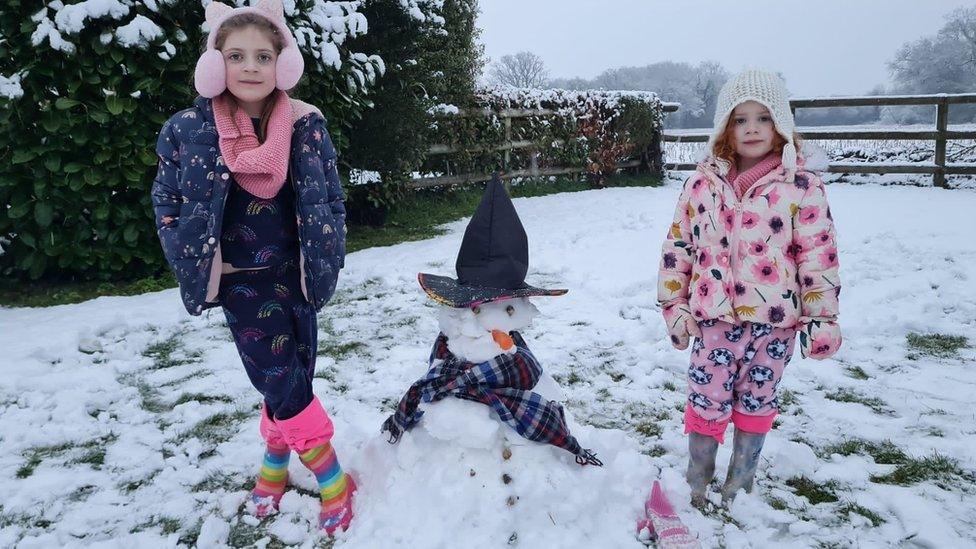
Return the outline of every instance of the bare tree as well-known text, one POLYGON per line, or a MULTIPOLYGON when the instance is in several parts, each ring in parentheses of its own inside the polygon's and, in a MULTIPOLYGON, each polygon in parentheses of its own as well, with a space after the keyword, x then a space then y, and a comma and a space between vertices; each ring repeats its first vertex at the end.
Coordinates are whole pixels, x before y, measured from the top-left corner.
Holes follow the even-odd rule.
POLYGON ((941 31, 941 34, 947 35, 955 38, 964 44, 967 51, 964 63, 969 66, 969 70, 976 73, 976 8, 959 8, 951 13, 947 18, 947 22, 941 31))
POLYGON ((713 118, 716 108, 717 96, 721 88, 729 78, 729 72, 719 63, 715 61, 705 61, 700 63, 695 70, 696 79, 695 88, 695 92, 699 100, 702 111, 701 119, 706 122, 713 118))
POLYGON ((511 55, 505 55, 490 66, 489 77, 492 82, 522 88, 540 88, 547 85, 549 78, 549 74, 541 57, 529 51, 524 51, 511 55))

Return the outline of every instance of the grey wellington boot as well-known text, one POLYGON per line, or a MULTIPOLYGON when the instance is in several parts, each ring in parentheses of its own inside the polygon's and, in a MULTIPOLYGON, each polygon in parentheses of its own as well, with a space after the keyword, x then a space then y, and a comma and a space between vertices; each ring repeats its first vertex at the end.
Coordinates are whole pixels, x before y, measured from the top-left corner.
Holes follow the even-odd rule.
POLYGON ((722 489, 722 501, 725 506, 729 505, 734 499, 739 490, 744 490, 748 493, 751 493, 760 455, 766 434, 757 434, 745 432, 736 428, 734 433, 733 450, 725 483, 722 489))
POLYGON ((689 434, 689 460, 686 478, 691 488, 692 504, 700 508, 707 502, 706 495, 707 486, 714 476, 715 462, 718 446, 718 441, 713 437, 693 432, 689 434))

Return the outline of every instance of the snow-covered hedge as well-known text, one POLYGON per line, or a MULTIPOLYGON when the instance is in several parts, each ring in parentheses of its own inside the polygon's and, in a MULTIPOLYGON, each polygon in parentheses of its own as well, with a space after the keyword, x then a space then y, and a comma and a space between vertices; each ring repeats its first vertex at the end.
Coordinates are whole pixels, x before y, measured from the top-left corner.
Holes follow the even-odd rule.
MULTIPOLYGON (((159 270, 163 264, 151 217, 148 188, 155 172, 154 140, 167 116, 190 105, 193 98, 192 72, 203 40, 203 1, 197 0, 4 0, 0 13, 0 202, 6 206, 0 210, 0 276, 104 278, 138 276, 159 270)), ((380 57, 348 47, 368 26, 359 1, 284 0, 286 14, 306 59, 306 75, 294 94, 321 107, 340 150, 349 142, 343 130, 367 107, 366 90, 384 69, 380 57)), ((431 1, 400 2, 416 16, 427 16, 431 1)))
POLYGON ((662 129, 663 115, 662 102, 655 93, 641 92, 593 90, 585 91, 523 89, 507 87, 491 87, 477 91, 474 107, 459 115, 447 106, 438 106, 440 114, 435 122, 437 142, 459 150, 451 154, 430 156, 426 167, 429 171, 443 173, 485 173, 502 167, 505 151, 492 149, 507 142, 505 119, 498 114, 506 110, 547 110, 553 113, 511 118, 511 140, 538 143, 536 148, 511 150, 506 168, 510 171, 528 168, 533 154, 538 153, 537 162, 539 167, 582 167, 598 181, 614 173, 621 164, 629 160, 644 160, 655 164, 659 159, 649 157, 651 146, 662 129), (484 110, 486 115, 471 115, 484 110))

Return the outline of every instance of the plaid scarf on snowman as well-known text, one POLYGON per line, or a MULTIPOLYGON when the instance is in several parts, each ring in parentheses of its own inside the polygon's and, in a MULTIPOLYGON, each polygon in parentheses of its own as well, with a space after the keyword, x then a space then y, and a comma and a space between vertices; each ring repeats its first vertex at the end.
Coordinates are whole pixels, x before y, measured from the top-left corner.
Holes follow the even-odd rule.
POLYGON ((511 336, 517 348, 516 354, 501 354, 487 361, 479 363, 461 361, 449 351, 446 336, 440 333, 435 342, 429 360, 431 366, 427 374, 412 385, 400 401, 395 412, 383 424, 382 431, 390 433, 389 442, 396 443, 404 431, 413 427, 421 418, 424 412, 418 409, 420 402, 435 402, 450 396, 482 403, 491 407, 501 420, 529 440, 547 443, 567 450, 575 455, 578 464, 603 465, 592 451, 582 448, 567 426, 562 406, 532 391, 542 373, 541 367, 518 332, 512 331, 511 336))

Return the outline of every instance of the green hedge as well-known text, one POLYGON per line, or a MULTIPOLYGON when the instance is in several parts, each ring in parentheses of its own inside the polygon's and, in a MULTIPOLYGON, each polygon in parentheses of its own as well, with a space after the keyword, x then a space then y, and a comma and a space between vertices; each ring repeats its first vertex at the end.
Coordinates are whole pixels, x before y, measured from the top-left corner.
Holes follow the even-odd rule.
MULTIPOLYGON (((160 272, 165 267, 152 220, 149 189, 156 170, 155 139, 161 124, 173 113, 190 105, 195 95, 191 78, 202 40, 203 9, 199 0, 144 1, 121 3, 107 13, 88 11, 81 19, 76 5, 46 4, 33 0, 5 0, 0 8, 0 84, 0 99, 0 202, 8 207, 0 208, 0 275, 5 277, 86 280, 134 278, 160 272)), ((306 75, 293 95, 321 107, 340 150, 348 144, 348 128, 367 106, 366 89, 381 70, 379 58, 349 51, 348 47, 333 42, 339 34, 349 38, 365 32, 365 17, 355 11, 356 3, 298 0, 288 20, 299 36, 306 62, 306 75)))
POLYGON ((483 64, 482 49, 477 42, 479 31, 475 25, 478 9, 477 0, 447 0, 422 3, 412 0, 419 7, 425 7, 425 13, 403 9, 404 0, 367 0, 361 10, 370 22, 370 33, 353 41, 356 48, 379 53, 389 69, 377 82, 369 96, 374 106, 354 123, 351 132, 354 138, 342 160, 350 167, 376 173, 379 183, 347 186, 347 221, 356 224, 373 224, 375 211, 384 210, 398 200, 400 185, 423 166, 431 141, 431 108, 442 103, 469 105, 474 101, 475 82, 483 64))

